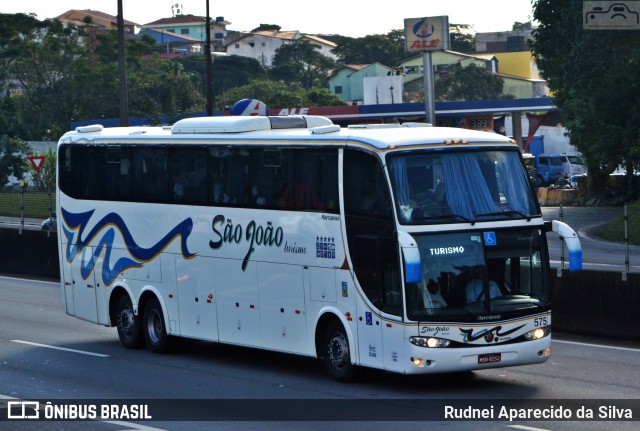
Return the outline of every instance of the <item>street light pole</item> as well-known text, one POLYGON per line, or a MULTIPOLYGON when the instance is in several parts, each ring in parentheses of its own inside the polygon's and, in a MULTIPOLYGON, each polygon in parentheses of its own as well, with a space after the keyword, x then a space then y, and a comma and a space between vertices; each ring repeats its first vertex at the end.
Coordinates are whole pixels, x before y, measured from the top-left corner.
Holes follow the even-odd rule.
POLYGON ((120 109, 120 125, 124 127, 129 125, 128 97, 125 53, 124 27, 123 10, 123 4, 122 0, 117 0, 117 7, 118 11, 117 22, 118 46, 119 79, 120 109))
POLYGON ((205 47, 206 69, 206 108, 207 116, 213 116, 213 102, 212 71, 211 41, 211 22, 209 4, 209 0, 206 0, 206 38, 205 47))

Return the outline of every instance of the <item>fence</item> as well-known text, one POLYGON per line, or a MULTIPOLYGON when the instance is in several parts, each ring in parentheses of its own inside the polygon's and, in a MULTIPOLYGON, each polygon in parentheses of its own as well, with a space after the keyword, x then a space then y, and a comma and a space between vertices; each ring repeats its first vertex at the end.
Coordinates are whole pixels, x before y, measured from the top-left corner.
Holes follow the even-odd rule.
POLYGON ((40 189, 33 187, 6 186, 0 190, 0 217, 6 217, 17 218, 23 222, 25 218, 45 219, 49 218, 55 211, 55 189, 40 189))

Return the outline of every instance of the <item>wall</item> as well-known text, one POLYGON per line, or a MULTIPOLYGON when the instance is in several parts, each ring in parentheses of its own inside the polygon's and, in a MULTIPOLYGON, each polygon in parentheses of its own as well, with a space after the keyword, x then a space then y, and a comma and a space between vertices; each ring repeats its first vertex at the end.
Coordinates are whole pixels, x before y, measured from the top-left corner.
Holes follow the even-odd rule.
POLYGON ((563 272, 561 279, 555 276, 551 277, 553 301, 553 330, 589 335, 602 336, 634 340, 640 340, 640 274, 630 273, 627 281, 622 281, 622 274, 618 272, 589 271, 585 270, 575 273, 563 272))
MULTIPOLYGON (((640 341, 640 274, 634 273, 628 274, 628 281, 622 281, 622 274, 618 272, 584 271, 573 273, 562 271, 561 277, 557 277, 557 270, 552 270, 551 278, 553 311, 553 329, 557 331, 597 336, 603 336, 640 341)), ((24 230, 20 236, 18 229, 0 229, 0 269, 0 273, 20 274, 59 279, 58 255, 55 233, 48 236, 46 232, 24 230)))
POLYGON ((24 229, 20 235, 20 229, 14 229, 0 228, 0 263, 0 272, 16 274, 26 274, 35 276, 59 279, 59 269, 57 243, 57 238, 55 233, 51 233, 48 237, 45 231, 28 230, 24 229))

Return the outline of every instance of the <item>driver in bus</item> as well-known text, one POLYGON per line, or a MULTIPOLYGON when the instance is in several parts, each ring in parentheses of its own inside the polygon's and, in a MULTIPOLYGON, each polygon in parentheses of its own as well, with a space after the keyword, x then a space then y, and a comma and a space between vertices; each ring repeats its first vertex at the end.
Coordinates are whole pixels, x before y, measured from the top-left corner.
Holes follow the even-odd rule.
POLYGON ((447 307, 447 304, 443 297, 441 293, 440 287, 438 282, 433 279, 429 278, 423 287, 422 292, 423 299, 424 305, 427 310, 435 308, 442 308, 447 307))
MULTIPOLYGON (((485 293, 483 287, 482 270, 482 266, 477 266, 472 269, 472 278, 465 287, 465 292, 466 300, 468 304, 485 300, 485 293)), ((495 281, 489 279, 489 290, 490 298, 498 297, 502 295, 501 291, 495 281)))

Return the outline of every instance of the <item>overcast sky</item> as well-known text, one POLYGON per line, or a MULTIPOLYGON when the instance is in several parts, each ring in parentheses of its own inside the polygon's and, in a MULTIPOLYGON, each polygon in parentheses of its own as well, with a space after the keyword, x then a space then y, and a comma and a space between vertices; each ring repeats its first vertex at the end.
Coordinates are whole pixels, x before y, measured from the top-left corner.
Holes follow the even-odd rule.
MULTIPOLYGON (((411 18, 448 15, 450 24, 473 24, 475 32, 507 31, 511 29, 514 22, 525 22, 531 20, 531 0, 403 0, 391 1, 369 0, 322 0, 318 1, 274 0, 209 0, 211 18, 222 16, 230 23, 227 30, 249 31, 263 23, 279 25, 284 30, 298 30, 304 33, 317 34, 338 34, 354 37, 360 37, 372 34, 385 34, 394 29, 402 29, 406 18, 411 18)), ((93 9, 117 16, 117 0, 1 0, 0 13, 35 13, 40 20, 57 16, 71 9, 93 9)), ((163 18, 172 16, 172 4, 181 4, 184 14, 206 16, 206 0, 123 0, 124 18, 141 25, 163 18)))

